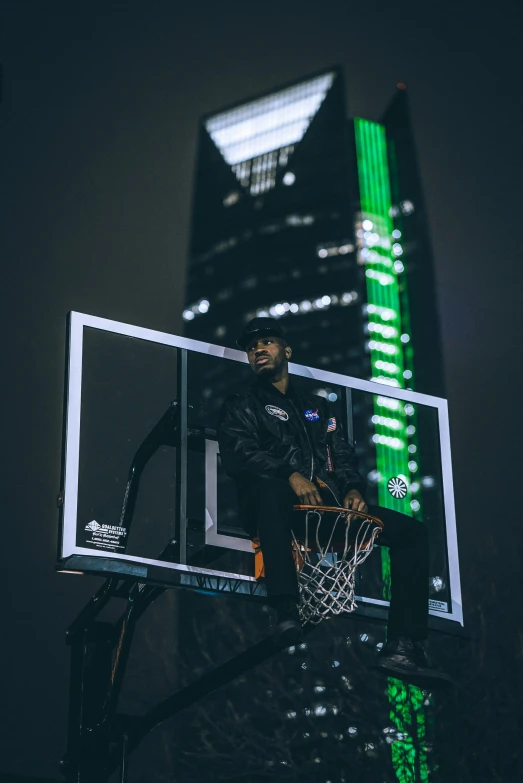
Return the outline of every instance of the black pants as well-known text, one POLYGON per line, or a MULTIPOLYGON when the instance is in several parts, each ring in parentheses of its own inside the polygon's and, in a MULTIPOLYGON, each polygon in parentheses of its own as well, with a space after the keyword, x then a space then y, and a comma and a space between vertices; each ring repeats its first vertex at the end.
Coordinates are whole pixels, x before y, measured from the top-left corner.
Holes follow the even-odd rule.
MULTIPOLYGON (((401 513, 383 507, 369 506, 369 514, 380 518, 384 524, 384 529, 376 543, 389 547, 391 567, 391 599, 389 613, 387 639, 393 639, 403 635, 423 640, 427 635, 428 605, 428 536, 424 525, 401 513)), ((249 512, 244 512, 246 530, 252 537, 259 535, 264 560, 266 584, 269 602, 275 604, 281 596, 299 597, 296 571, 292 554, 291 534, 293 519, 293 505, 298 501, 287 480, 260 480, 242 488, 240 499, 241 506, 249 512)), ((328 505, 337 505, 330 492, 320 489, 324 502, 328 505)))

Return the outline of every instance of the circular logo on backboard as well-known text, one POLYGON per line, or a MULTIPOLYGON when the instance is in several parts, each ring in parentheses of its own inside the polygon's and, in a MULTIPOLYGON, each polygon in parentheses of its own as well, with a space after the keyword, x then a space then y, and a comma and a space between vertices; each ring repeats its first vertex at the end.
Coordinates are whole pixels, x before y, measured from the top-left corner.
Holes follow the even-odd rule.
POLYGON ((406 496, 408 488, 406 482, 402 478, 398 477, 394 477, 388 480, 387 486, 388 490, 392 496, 398 499, 402 499, 406 496))
POLYGON ((270 405, 266 405, 265 408, 267 412, 271 415, 275 416, 283 421, 287 421, 289 418, 288 414, 282 409, 276 406, 270 405))

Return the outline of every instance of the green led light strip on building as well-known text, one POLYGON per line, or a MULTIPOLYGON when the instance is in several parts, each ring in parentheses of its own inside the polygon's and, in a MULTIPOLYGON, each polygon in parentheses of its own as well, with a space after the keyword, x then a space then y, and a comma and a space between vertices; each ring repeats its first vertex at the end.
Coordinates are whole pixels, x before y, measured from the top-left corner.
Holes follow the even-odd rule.
MULTIPOLYGON (((385 126, 358 117, 354 120, 362 222, 357 223, 357 239, 360 257, 365 267, 367 298, 367 312, 372 379, 394 388, 405 387, 405 371, 412 387, 412 351, 401 339, 403 334, 408 334, 408 300, 400 295, 398 276, 403 265, 396 262, 403 249, 394 240, 390 181, 385 126)), ((379 504, 413 516, 421 517, 421 505, 411 494, 411 474, 417 470, 416 462, 411 457, 409 446, 417 448, 415 428, 409 421, 415 407, 387 397, 385 387, 382 395, 375 395, 373 417, 379 504), (404 498, 394 498, 387 489, 387 481, 394 477, 403 477, 409 489, 404 498)), ((420 689, 389 677, 388 692, 391 718, 401 739, 391 745, 393 763, 399 783, 416 783, 429 780, 425 746, 427 729, 423 695, 420 689)), ((390 599, 390 563, 387 550, 382 549, 382 568, 385 598, 390 599)))
MULTIPOLYGON (((405 387, 405 345, 400 337, 404 334, 404 319, 401 309, 400 293, 396 266, 397 258, 393 251, 394 240, 391 197, 385 128, 380 124, 357 118, 355 124, 361 207, 361 222, 358 226, 357 238, 361 256, 365 265, 370 354, 372 369, 372 379, 395 388, 405 387)), ((410 491, 409 445, 415 444, 415 438, 407 435, 407 412, 411 410, 401 402, 387 398, 385 388, 382 396, 374 397, 374 415, 379 504, 413 516, 412 496, 409 490, 404 498, 395 498, 388 492, 387 483, 390 478, 404 476, 410 491)))

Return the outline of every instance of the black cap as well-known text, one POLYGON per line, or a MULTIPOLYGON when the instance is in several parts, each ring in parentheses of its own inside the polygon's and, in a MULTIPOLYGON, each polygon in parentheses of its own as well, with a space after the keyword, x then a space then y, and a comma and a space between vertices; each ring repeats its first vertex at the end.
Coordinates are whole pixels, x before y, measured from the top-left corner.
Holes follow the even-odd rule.
POLYGON ((262 335, 278 337, 284 339, 283 329, 278 320, 270 317, 256 317, 250 321, 244 328, 237 340, 237 345, 244 350, 249 342, 254 338, 262 335))

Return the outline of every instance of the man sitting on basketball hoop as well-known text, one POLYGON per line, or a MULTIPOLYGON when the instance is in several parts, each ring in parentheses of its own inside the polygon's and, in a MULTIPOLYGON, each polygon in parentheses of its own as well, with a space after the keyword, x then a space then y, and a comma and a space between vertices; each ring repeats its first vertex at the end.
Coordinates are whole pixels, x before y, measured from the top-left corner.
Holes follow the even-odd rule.
POLYGON ((378 542, 390 548, 391 570, 391 598, 388 623, 387 642, 379 654, 378 667, 392 674, 419 681, 446 678, 430 667, 421 643, 427 636, 428 604, 428 536, 424 525, 401 513, 381 507, 367 506, 364 496, 365 485, 357 470, 355 454, 329 410, 326 399, 302 391, 289 376, 288 364, 293 351, 285 339, 281 325, 275 318, 254 318, 246 325, 237 343, 245 351, 256 380, 251 386, 230 396, 224 403, 218 429, 220 453, 227 474, 235 481, 243 524, 252 538, 259 537, 263 555, 268 601, 276 613, 275 642, 282 647, 297 643, 301 639, 302 629, 298 610, 299 590, 291 543, 294 504, 337 506, 379 517, 385 525, 378 542))

